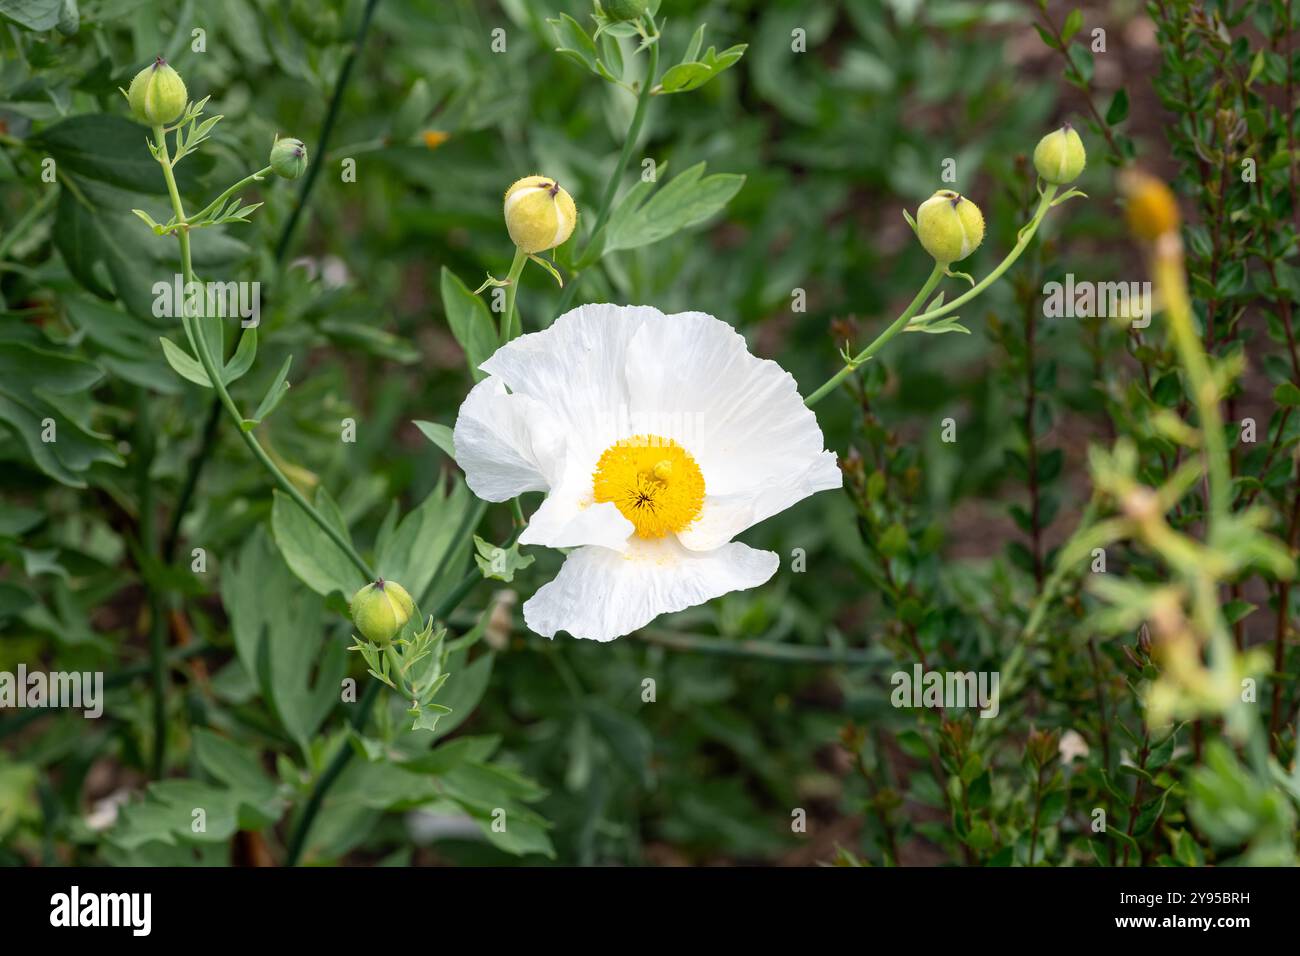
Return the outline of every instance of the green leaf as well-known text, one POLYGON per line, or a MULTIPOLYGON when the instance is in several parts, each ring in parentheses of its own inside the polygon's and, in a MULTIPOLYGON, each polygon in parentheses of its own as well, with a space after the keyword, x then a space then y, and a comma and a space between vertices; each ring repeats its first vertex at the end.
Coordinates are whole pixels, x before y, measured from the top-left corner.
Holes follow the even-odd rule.
POLYGON ((698 163, 675 177, 642 204, 634 206, 627 201, 620 203, 609 224, 604 245, 605 251, 636 248, 662 240, 682 230, 706 221, 723 209, 744 183, 746 177, 735 174, 717 174, 704 176, 705 163, 698 163))
POLYGON ((1076 8, 1068 14, 1064 23, 1061 33, 1061 40, 1066 43, 1083 27, 1083 14, 1081 9, 1076 8))
MULTIPOLYGON (((271 520, 272 537, 293 573, 319 595, 325 596, 338 592, 346 600, 367 583, 350 559, 299 505, 279 490, 274 490, 271 520)), ((317 492, 314 504, 323 517, 347 538, 349 532, 337 506, 322 486, 317 492)))
POLYGON ((513 581, 514 573, 531 565, 534 561, 534 556, 524 556, 519 553, 519 546, 517 542, 506 548, 501 548, 474 534, 474 541, 477 552, 475 559, 484 577, 509 583, 513 581))
POLYGON ((1276 387, 1273 393, 1273 400, 1277 405, 1290 407, 1300 406, 1300 389, 1294 384, 1290 382, 1284 382, 1276 387))
POLYGON ((0 341, 0 427, 7 427, 26 450, 34 464, 46 474, 64 484, 80 488, 86 486, 86 471, 99 462, 120 466, 124 463, 109 443, 109 436, 92 431, 88 391, 104 377, 98 367, 64 352, 57 352, 14 341, 0 341))
POLYGON ((438 700, 449 709, 451 715, 440 724, 436 736, 441 737, 452 732, 469 718, 487 690, 492 672, 495 655, 491 653, 482 654, 472 663, 466 665, 467 651, 461 651, 450 656, 447 665, 447 670, 451 677, 438 700))
POLYGON ((665 94, 688 92, 700 88, 740 60, 747 48, 747 44, 738 44, 719 54, 713 46, 709 48, 702 59, 697 61, 680 63, 665 72, 659 84, 659 91, 665 94))
POLYGON ((63 0, 0 0, 0 15, 30 30, 37 31, 47 31, 58 25, 63 5, 63 0))
POLYGON ((244 748, 229 739, 202 728, 196 728, 193 735, 195 755, 202 768, 229 788, 242 804, 248 807, 254 818, 247 822, 254 827, 268 826, 278 820, 284 804, 278 797, 276 783, 260 768, 258 753, 244 748))
POLYGON ((432 442, 446 454, 450 459, 455 460, 455 453, 453 435, 453 430, 449 426, 421 420, 417 420, 412 423, 432 442))
POLYGON ((406 365, 413 364, 420 360, 420 353, 410 342, 393 334, 355 320, 343 319, 325 319, 319 323, 320 330, 334 343, 383 359, 406 365))
POLYGON ((287 378, 293 359, 291 354, 285 360, 271 385, 268 389, 252 418, 241 421, 241 427, 246 431, 251 430, 267 418, 279 404, 290 387, 287 378))
MULTIPOLYGON (((433 577, 448 551, 454 549, 468 550, 464 541, 454 540, 466 510, 472 506, 468 489, 461 481, 456 481, 449 492, 441 483, 414 509, 398 523, 394 523, 392 513, 376 538, 374 567, 378 576, 398 582, 418 601, 433 583, 433 577)), ((461 576, 461 563, 448 560, 440 586, 447 585, 461 576)))
POLYGON ((1107 124, 1113 126, 1121 122, 1127 118, 1129 110, 1129 100, 1125 89, 1121 87, 1115 93, 1107 110, 1106 117, 1107 124))
POLYGON ((239 663, 271 705, 283 728, 304 748, 339 701, 339 686, 347 667, 345 645, 318 626, 325 606, 320 597, 302 588, 272 544, 263 527, 258 527, 225 569, 221 577, 221 599, 226 610, 239 663))
MULTIPOLYGON (((136 193, 166 196, 167 188, 161 167, 146 147, 150 132, 146 127, 112 114, 96 113, 71 117, 46 128, 31 140, 32 147, 45 153, 55 160, 56 175, 61 182, 69 174, 74 174, 78 181, 93 180, 136 193)), ((176 171, 178 186, 182 192, 190 192, 197 184, 199 174, 208 171, 215 162, 211 157, 198 157, 176 171)))
POLYGON ((441 299, 448 323, 454 337, 463 350, 473 378, 478 382, 487 374, 478 367, 493 354, 497 346, 497 337, 491 316, 484 302, 476 296, 449 270, 444 266, 441 271, 440 279, 441 299))
POLYGON ((226 384, 230 384, 242 377, 251 367, 255 358, 257 346, 257 332, 255 326, 244 329, 240 337, 234 355, 221 371, 221 377, 226 384))
POLYGON ((105 185, 80 181, 77 194, 66 188, 61 191, 56 212, 54 243, 72 275, 83 287, 101 298, 108 299, 116 295, 130 313, 151 318, 154 301, 153 286, 156 281, 170 281, 177 266, 161 267, 152 257, 166 247, 144 229, 129 209, 137 204, 137 194, 123 192, 105 185))
POLYGON ((178 345, 165 337, 159 337, 167 363, 182 377, 195 384, 208 388, 212 387, 211 381, 201 363, 178 345))
POLYGON ((577 21, 567 14, 561 14, 560 18, 548 19, 558 43, 557 51, 585 67, 594 73, 599 74, 595 42, 577 21))

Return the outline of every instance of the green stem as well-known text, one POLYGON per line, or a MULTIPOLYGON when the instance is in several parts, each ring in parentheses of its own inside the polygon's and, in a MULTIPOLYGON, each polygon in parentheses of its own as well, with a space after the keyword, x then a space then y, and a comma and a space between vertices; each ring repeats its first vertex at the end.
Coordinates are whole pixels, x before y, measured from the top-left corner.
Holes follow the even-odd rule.
POLYGON ((260 182, 273 171, 270 165, 248 176, 231 186, 206 207, 191 218, 190 223, 196 223, 202 221, 218 209, 238 191, 255 182, 260 182))
MULTIPOLYGON (((374 580, 375 574, 346 537, 320 514, 317 510, 287 478, 252 434, 239 427, 239 434, 249 449, 272 477, 281 490, 303 509, 308 515, 347 556, 367 580, 374 580)), ((188 311, 188 297, 181 302, 182 322, 219 401, 237 425, 242 426, 244 417, 230 396, 205 337, 188 311)), ((181 225, 177 232, 180 244, 183 278, 186 286, 194 280, 188 224, 175 179, 165 133, 159 125, 154 130, 160 156, 160 161, 177 223, 181 225)))
MULTIPOLYGON (((345 740, 341 744, 326 769, 317 780, 292 831, 288 845, 285 866, 296 866, 301 858, 311 826, 321 807, 326 795, 351 760, 354 753, 353 747, 345 740)), ((442 620, 463 601, 483 577, 477 568, 468 573, 442 601, 431 616, 436 620, 442 620)), ((382 687, 379 681, 370 680, 351 723, 358 732, 363 731, 382 687)), ((471 532, 483 515, 486 508, 475 508, 470 523, 471 532)), ((452 552, 448 549, 432 581, 436 584, 452 552)))
MULTIPOLYGON (((657 71, 659 52, 658 38, 649 47, 647 70, 639 92, 634 113, 617 162, 606 184, 589 240, 582 253, 575 261, 582 262, 596 243, 612 212, 613 201, 617 193, 619 182, 626 168, 643 126, 657 71)), ((570 278, 562 294, 556 315, 560 315, 567 311, 572 301, 581 273, 575 272, 570 278)))
POLYGON ((651 628, 636 631, 636 636, 643 641, 673 650, 717 656, 743 658, 788 663, 868 665, 876 661, 876 657, 864 650, 806 646, 765 640, 745 640, 739 641, 651 628))
POLYGON ((297 225, 322 167, 328 148, 328 142, 340 110, 343 96, 357 58, 363 49, 378 0, 367 0, 356 32, 335 84, 315 152, 321 161, 309 164, 308 171, 300 189, 298 200, 294 206, 278 240, 274 257, 277 264, 285 261, 297 225))
POLYGON ((500 330, 500 341, 503 346, 511 340, 517 293, 521 273, 528 260, 528 255, 521 247, 516 247, 514 257, 507 278, 505 305, 500 330))
MULTIPOLYGON (((916 317, 918 322, 928 322, 953 312, 982 293, 1000 278, 1017 260, 1033 239, 1041 222, 1050 208, 1059 188, 1055 185, 1048 185, 1041 193, 1039 203, 1031 220, 1021 231, 1017 243, 1004 259, 982 280, 962 295, 929 312, 916 317)), ((877 352, 906 322, 901 317, 875 341, 806 399, 805 405, 811 406, 833 390, 859 366, 877 352)))
MULTIPOLYGON (((152 722, 154 737, 151 758, 151 774, 154 779, 161 779, 165 767, 167 671, 166 666, 166 609, 160 593, 151 586, 148 592, 149 617, 149 644, 152 722)), ((159 556, 156 529, 156 505, 153 483, 149 474, 155 451, 154 432, 149 413, 150 404, 146 393, 142 389, 137 404, 137 414, 133 444, 139 492, 139 540, 142 556, 142 572, 148 565, 143 563, 157 560, 159 556)))
POLYGON ((836 388, 855 370, 873 356, 909 323, 942 278, 946 271, 946 265, 936 262, 932 271, 920 290, 900 316, 848 364, 804 400, 806 405, 810 407, 830 393, 836 388))

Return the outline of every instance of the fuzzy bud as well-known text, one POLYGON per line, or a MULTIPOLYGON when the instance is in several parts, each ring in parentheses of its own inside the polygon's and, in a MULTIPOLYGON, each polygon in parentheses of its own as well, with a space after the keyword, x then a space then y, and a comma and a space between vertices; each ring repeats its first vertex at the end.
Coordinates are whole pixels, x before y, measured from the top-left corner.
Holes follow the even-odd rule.
POLYGON ((526 253, 535 254, 561 245, 573 232, 577 218, 576 206, 571 196, 552 178, 536 175, 521 178, 506 191, 504 201, 504 214, 509 235, 516 246, 526 253))
POLYGON ((1129 170, 1122 174, 1119 183, 1121 191, 1126 197, 1126 215, 1131 231, 1141 239, 1153 241, 1165 235, 1178 232, 1180 222, 1180 214, 1177 202, 1169 187, 1158 178, 1139 171, 1129 170))
POLYGON ((607 18, 616 21, 625 21, 638 19, 645 14, 647 7, 647 0, 602 0, 602 8, 607 18))
POLYGON ((146 67, 134 77, 126 94, 132 114, 139 121, 151 126, 160 126, 174 121, 184 112, 188 99, 185 83, 178 73, 160 55, 152 65, 146 67))
POLYGON ((1044 136, 1036 146, 1033 157, 1035 167, 1040 178, 1049 184, 1062 185, 1072 182, 1082 173, 1086 165, 1086 152, 1078 132, 1068 123, 1061 128, 1044 136))
POLYGON ((364 638, 378 645, 386 645, 396 636, 415 612, 415 605, 408 592, 399 584, 381 578, 359 590, 352 598, 350 609, 353 622, 364 638))
POLYGON ((300 178, 305 172, 308 164, 306 148, 302 141, 294 138, 276 138, 270 153, 269 164, 278 176, 291 180, 300 178))
POLYGON ((954 191, 945 189, 938 191, 920 206, 915 219, 917 235, 926 251, 940 264, 944 265, 964 259, 976 250, 984 238, 985 224, 981 211, 975 204, 954 191))

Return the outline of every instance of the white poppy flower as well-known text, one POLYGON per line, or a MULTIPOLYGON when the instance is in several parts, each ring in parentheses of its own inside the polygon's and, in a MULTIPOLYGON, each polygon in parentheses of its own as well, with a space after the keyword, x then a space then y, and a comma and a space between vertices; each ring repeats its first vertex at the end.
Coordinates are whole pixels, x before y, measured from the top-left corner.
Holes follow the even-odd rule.
POLYGON ((456 457, 473 492, 485 500, 503 502, 530 490, 547 492, 519 539, 522 544, 571 549, 559 574, 523 605, 527 627, 549 638, 562 629, 579 638, 608 641, 644 626, 658 616, 765 583, 777 570, 778 556, 731 540, 737 534, 816 492, 842 487, 835 455, 826 450, 814 414, 801 401, 794 378, 774 362, 750 355, 743 337, 723 321, 697 311, 666 316, 652 307, 582 306, 558 318, 548 329, 511 340, 480 367, 490 375, 475 386, 460 409, 454 432, 456 457))

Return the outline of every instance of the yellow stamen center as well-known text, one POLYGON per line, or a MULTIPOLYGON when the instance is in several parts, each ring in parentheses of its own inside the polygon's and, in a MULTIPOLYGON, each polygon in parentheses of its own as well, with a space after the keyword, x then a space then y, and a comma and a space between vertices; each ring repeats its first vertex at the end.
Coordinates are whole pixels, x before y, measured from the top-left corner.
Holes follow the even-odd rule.
POLYGON ((635 527, 636 533, 643 538, 660 538, 687 528, 700 514, 705 492, 704 480, 698 465, 689 453, 673 440, 653 435, 636 435, 618 442, 608 448, 600 458, 593 476, 594 497, 597 502, 612 502, 635 527))

